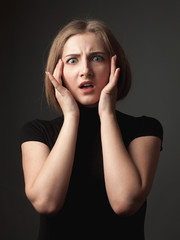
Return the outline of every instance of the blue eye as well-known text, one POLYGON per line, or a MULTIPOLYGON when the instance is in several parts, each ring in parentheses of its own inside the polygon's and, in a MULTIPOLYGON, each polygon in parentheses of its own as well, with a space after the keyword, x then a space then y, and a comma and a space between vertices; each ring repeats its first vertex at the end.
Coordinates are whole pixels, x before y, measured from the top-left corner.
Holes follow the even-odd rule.
POLYGON ((71 64, 73 64, 77 62, 77 59, 76 58, 72 58, 67 61, 67 62, 71 64))
POLYGON ((94 61, 97 61, 98 62, 103 60, 104 59, 100 56, 95 56, 91 59, 94 61))

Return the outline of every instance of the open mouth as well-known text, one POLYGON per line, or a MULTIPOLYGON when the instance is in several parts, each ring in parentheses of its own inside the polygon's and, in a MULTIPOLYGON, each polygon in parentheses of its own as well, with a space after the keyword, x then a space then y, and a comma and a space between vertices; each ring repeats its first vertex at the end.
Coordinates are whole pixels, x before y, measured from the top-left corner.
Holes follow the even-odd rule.
POLYGON ((94 88, 93 87, 93 85, 91 84, 84 84, 79 87, 82 89, 94 88))
POLYGON ((79 86, 79 87, 83 94, 89 94, 93 92, 95 87, 92 81, 86 81, 82 82, 79 86))

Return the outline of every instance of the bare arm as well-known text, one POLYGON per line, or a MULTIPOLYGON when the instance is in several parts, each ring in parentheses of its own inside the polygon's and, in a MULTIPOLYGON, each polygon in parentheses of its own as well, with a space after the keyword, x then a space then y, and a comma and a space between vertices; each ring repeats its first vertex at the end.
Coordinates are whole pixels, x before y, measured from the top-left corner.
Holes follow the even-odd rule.
POLYGON ((150 191, 155 173, 159 157, 161 140, 156 137, 141 137, 136 139, 131 142, 128 151, 126 149, 123 142, 120 129, 115 118, 108 116, 101 120, 101 133, 103 153, 104 172, 106 188, 109 200, 112 207, 114 211, 118 214, 126 215, 130 215, 136 212, 141 206, 145 200, 150 191))
POLYGON ((79 121, 79 111, 75 101, 72 97, 68 90, 63 87, 62 86, 60 78, 62 73, 62 62, 59 62, 52 76, 49 72, 48 75, 56 90, 56 97, 63 111, 64 117, 64 122, 58 137, 54 146, 50 152, 49 148, 45 144, 38 142, 33 141, 31 142, 26 142, 22 144, 22 151, 23 167, 25 179, 25 184, 26 192, 27 196, 32 203, 36 210, 41 213, 47 214, 51 214, 57 212, 62 206, 64 202, 68 187, 72 169, 74 158, 77 136, 78 127, 79 121))
POLYGON ((51 152, 48 147, 44 144, 39 142, 26 142, 22 144, 22 154, 24 174, 25 176, 26 193, 29 199, 38 212, 43 213, 50 214, 55 212, 61 208, 64 202, 71 174, 74 158, 75 148, 76 144, 77 132, 78 121, 72 118, 73 119, 69 118, 65 120, 60 133, 54 146, 51 152))
POLYGON ((115 63, 115 59, 113 56, 111 64, 111 73, 109 82, 102 91, 99 103, 99 112, 101 123, 101 135, 103 155, 104 172, 106 189, 109 201, 113 209, 117 214, 130 215, 136 212, 140 208, 147 196, 151 188, 159 157, 161 140, 156 137, 141 137, 136 139, 131 142, 128 150, 126 149, 122 139, 121 131, 118 125, 115 112, 115 106, 117 89, 116 86, 118 78, 119 69, 116 69, 115 63))

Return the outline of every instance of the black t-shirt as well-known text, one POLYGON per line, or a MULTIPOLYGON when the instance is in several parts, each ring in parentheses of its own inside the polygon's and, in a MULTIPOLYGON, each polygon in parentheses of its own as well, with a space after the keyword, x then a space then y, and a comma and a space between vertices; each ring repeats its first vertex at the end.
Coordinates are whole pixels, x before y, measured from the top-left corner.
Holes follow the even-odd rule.
MULTIPOLYGON (((100 133, 100 121, 97 108, 91 109, 81 108, 80 118, 74 163, 68 191, 63 208, 55 216, 50 216, 40 215, 40 221, 39 240, 70 239, 74 237, 81 239, 93 238, 98 239, 104 239, 104 237, 111 239, 117 239, 130 240, 135 239, 144 240, 144 224, 146 208, 146 200, 138 211, 133 216, 127 217, 122 217, 115 214, 110 206, 106 192, 104 180, 102 152, 100 133)), ((129 144, 133 139, 144 136, 158 136, 162 141, 163 135, 163 130, 161 124, 156 119, 144 116, 140 117, 135 117, 116 111, 117 120, 121 131, 124 143, 127 149, 129 144)), ((24 125, 21 134, 21 143, 28 141, 39 141, 45 143, 51 150, 54 145, 63 123, 63 116, 51 121, 35 120, 24 125)))

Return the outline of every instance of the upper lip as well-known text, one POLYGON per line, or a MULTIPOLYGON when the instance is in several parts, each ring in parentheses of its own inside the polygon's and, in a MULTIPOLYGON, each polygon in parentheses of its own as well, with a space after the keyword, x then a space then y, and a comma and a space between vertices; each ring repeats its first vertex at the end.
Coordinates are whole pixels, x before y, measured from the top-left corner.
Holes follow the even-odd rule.
POLYGON ((94 83, 91 81, 85 81, 81 83, 80 82, 79 88, 86 84, 90 84, 90 85, 94 86, 94 83))

